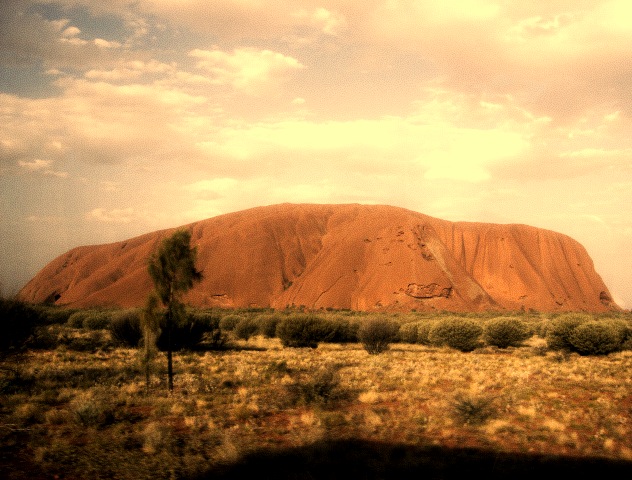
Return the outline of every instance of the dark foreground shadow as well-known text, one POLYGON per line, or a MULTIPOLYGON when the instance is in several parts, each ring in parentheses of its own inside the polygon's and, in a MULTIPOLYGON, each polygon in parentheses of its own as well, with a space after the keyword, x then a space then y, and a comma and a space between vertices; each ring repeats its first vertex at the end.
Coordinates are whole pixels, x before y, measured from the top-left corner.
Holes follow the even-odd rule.
POLYGON ((308 446, 278 451, 260 451, 249 454, 236 463, 214 468, 195 478, 195 480, 256 478, 260 480, 267 479, 397 479, 477 479, 518 479, 543 480, 557 474, 573 480, 584 478, 611 478, 615 479, 632 478, 632 462, 617 461, 600 458, 577 458, 553 456, 511 454, 473 449, 447 449, 439 447, 418 447, 352 440, 321 442, 308 446))

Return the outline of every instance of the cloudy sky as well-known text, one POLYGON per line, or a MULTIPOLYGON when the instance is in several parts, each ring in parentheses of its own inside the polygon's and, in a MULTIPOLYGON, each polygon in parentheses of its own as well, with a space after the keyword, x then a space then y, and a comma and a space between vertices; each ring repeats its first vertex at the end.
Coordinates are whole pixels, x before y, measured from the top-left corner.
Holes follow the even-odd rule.
POLYGON ((4 295, 13 294, 48 261, 77 245, 109 242, 250 207, 286 202, 391 204, 449 220, 528 224, 565 233, 584 244, 618 304, 632 309, 632 4, 628 0, 462 1, 447 2, 403 0, 178 0, 1 0, 0 11, 0 281, 4 295))

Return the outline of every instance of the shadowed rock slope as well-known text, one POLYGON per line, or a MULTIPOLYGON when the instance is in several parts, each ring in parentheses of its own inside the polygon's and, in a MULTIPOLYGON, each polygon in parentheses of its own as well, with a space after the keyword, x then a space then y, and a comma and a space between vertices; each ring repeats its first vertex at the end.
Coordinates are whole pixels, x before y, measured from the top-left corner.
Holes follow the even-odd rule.
MULTIPOLYGON (((199 306, 244 307, 251 306, 282 308, 293 305, 311 308, 344 308, 358 310, 434 310, 465 311, 533 309, 541 311, 582 310, 596 312, 618 309, 584 248, 570 237, 554 232, 527 226, 445 221, 400 208, 368 205, 306 205, 284 204, 239 211, 183 226, 192 232, 192 244, 198 247, 198 266, 205 278, 188 293, 187 302, 199 306)), ((113 244, 78 247, 52 261, 21 290, 18 297, 27 301, 73 306, 116 305, 125 307, 142 305, 153 286, 147 272, 147 260, 162 239, 175 231, 171 229, 155 232, 113 244)))

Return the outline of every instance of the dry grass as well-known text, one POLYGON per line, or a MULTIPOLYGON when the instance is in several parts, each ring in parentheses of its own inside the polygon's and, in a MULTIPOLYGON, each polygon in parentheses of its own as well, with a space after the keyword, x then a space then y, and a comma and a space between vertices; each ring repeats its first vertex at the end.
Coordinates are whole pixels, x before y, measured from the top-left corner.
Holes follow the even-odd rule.
POLYGON ((262 449, 294 448, 326 441, 353 439, 404 445, 486 449, 497 452, 592 457, 632 461, 632 351, 601 357, 564 356, 541 349, 541 341, 533 337, 524 347, 501 350, 487 348, 468 353, 417 345, 395 344, 383 355, 370 355, 358 344, 322 345, 315 349, 282 348, 278 339, 255 338, 236 344, 245 347, 221 352, 185 353, 175 355, 175 392, 167 395, 162 371, 156 372, 147 393, 136 350, 122 349, 93 353, 58 350, 30 352, 19 365, 20 379, 4 375, 0 421, 0 477, 21 478, 46 474, 72 478, 192 478, 215 466, 234 462, 251 452, 262 449))

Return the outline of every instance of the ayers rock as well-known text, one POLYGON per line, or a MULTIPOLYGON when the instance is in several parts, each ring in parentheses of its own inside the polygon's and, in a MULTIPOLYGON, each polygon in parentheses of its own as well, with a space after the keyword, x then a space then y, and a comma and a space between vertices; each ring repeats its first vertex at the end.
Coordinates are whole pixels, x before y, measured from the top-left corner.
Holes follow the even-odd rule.
MULTIPOLYGON (((283 204, 256 208, 207 219, 185 226, 192 234, 192 244, 197 247, 197 265, 205 278, 187 294, 187 302, 196 306, 245 307, 252 306, 282 308, 293 306, 362 310, 474 311, 534 309, 540 311, 583 311, 598 312, 618 309, 583 246, 566 235, 528 226, 445 221, 401 208, 358 204, 340 205, 283 204)), ((147 259, 163 239, 175 230, 171 229, 147 234, 118 243, 78 247, 53 260, 20 291, 19 298, 32 302, 46 302, 75 307, 116 305, 124 307, 142 306, 153 285, 147 271, 147 259)))

